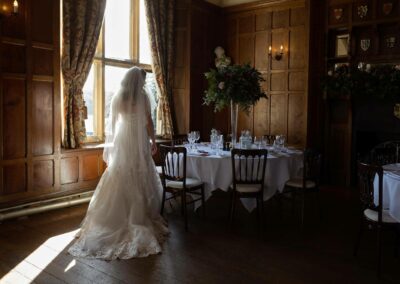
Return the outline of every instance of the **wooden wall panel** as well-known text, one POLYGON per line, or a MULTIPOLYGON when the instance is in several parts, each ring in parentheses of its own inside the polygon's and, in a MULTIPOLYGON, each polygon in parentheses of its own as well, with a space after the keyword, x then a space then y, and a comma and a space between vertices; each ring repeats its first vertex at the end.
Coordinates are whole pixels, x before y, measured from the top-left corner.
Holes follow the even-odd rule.
POLYGON ((40 82, 34 81, 32 84, 32 105, 33 109, 32 114, 32 152, 35 156, 41 155, 52 154, 54 146, 53 119, 53 84, 49 82, 40 82))
POLYGON ((33 188, 34 190, 47 189, 53 187, 55 182, 54 179, 54 161, 52 160, 48 160, 44 161, 40 161, 34 162, 33 167, 33 171, 34 183, 33 188))
POLYGON ((254 108, 252 116, 246 116, 243 112, 239 114, 238 132, 244 128, 248 128, 253 125, 252 131, 255 135, 274 134, 283 134, 287 136, 289 144, 298 144, 298 146, 305 146, 307 134, 308 66, 308 11, 306 7, 306 1, 286 1, 279 3, 264 1, 230 8, 226 8, 225 30, 239 30, 238 38, 231 35, 227 36, 228 55, 238 54, 238 58, 234 58, 234 63, 242 64, 250 61, 256 69, 258 69, 267 80, 263 85, 269 99, 260 101, 254 108), (283 45, 283 55, 281 60, 277 60, 275 56, 283 45), (272 55, 268 55, 268 46, 272 47, 272 55), (254 62, 250 59, 254 58, 254 62))
POLYGON ((33 71, 32 69, 33 74, 38 75, 43 75, 52 76, 53 74, 53 51, 51 50, 44 49, 38 48, 34 48, 33 51, 33 71))
POLYGON ((307 121, 304 118, 304 111, 306 108, 305 102, 304 93, 297 94, 289 94, 288 115, 288 140, 294 144, 305 145, 305 139, 306 125, 307 121))
POLYGON ((250 15, 248 16, 239 18, 239 32, 240 34, 245 33, 250 33, 254 32, 255 26, 255 17, 254 15, 250 15))
POLYGON ((270 122, 270 104, 271 100, 262 99, 255 105, 254 110, 254 133, 253 133, 255 136, 259 136, 266 135, 270 133, 270 122))
POLYGON ((289 26, 289 10, 287 9, 283 10, 274 11, 272 15, 272 28, 276 29, 279 28, 285 28, 289 26))
POLYGON ((99 168, 99 156, 96 154, 90 154, 92 155, 87 155, 83 156, 82 178, 85 181, 98 179, 100 175, 99 168))
POLYGON ((34 5, 31 6, 32 28, 31 26, 32 32, 32 40, 35 41, 52 44, 53 42, 53 32, 54 22, 59 20, 54 18, 54 14, 48 12, 54 10, 54 6, 58 4, 58 1, 50 0, 34 0, 34 5))
POLYGON ((287 118, 288 120, 287 113, 287 95, 285 94, 279 94, 275 95, 270 95, 271 111, 271 133, 276 134, 283 134, 287 135, 287 118))
POLYGON ((256 33, 255 36, 255 68, 260 71, 267 71, 269 66, 269 63, 268 48, 270 44, 269 35, 266 31, 261 33, 256 33))
POLYGON ((255 35, 245 35, 243 36, 239 36, 239 62, 240 64, 244 64, 248 63, 253 66, 254 66, 255 49, 254 36, 255 35))
POLYGON ((26 164, 14 164, 16 165, 4 166, 3 169, 3 194, 5 195, 19 193, 24 192, 27 190, 27 186, 26 181, 27 171, 26 164))
POLYGON ((68 157, 61 159, 61 184, 65 184, 76 183, 79 181, 79 161, 78 157, 68 157))
POLYGON ((272 23, 271 20, 271 13, 269 12, 264 12, 266 13, 256 14, 256 31, 263 31, 270 30, 271 28, 272 23))
POLYGON ((26 106, 26 88, 25 80, 21 79, 3 79, 2 108, 3 113, 2 114, 3 142, 2 140, 3 159, 11 159, 24 158, 26 155, 26 114, 25 110, 26 106))
POLYGON ((25 73, 26 52, 25 47, 25 46, 17 44, 12 44, 4 43, 1 48, 1 60, 2 72, 15 73, 25 73))
POLYGON ((295 8, 290 10, 290 26, 294 27, 295 26, 301 26, 305 25, 306 20, 305 18, 307 13, 304 7, 300 7, 302 8, 295 8))
POLYGON ((272 91, 286 91, 287 89, 287 79, 286 72, 281 72, 277 73, 272 73, 270 77, 271 86, 270 89, 272 91))
POLYGON ((305 37, 305 32, 304 27, 297 27, 290 30, 290 38, 289 61, 289 68, 294 69, 304 68, 306 65, 306 46, 304 41, 305 37))
POLYGON ((303 91, 305 90, 306 82, 305 73, 301 71, 295 71, 289 73, 289 91, 303 91))

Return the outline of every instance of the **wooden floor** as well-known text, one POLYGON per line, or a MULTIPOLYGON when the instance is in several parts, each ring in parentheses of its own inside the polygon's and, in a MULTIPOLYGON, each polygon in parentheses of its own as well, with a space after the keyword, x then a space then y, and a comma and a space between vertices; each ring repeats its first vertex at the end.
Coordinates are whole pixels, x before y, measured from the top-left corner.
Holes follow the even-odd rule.
POLYGON ((226 224, 228 208, 228 195, 217 192, 208 202, 207 220, 192 213, 189 220, 190 232, 184 232, 182 219, 178 212, 169 214, 168 218, 171 235, 164 245, 162 254, 146 258, 107 262, 99 260, 75 259, 66 253, 73 235, 85 214, 86 206, 78 206, 3 222, 0 226, 0 283, 199 283, 400 283, 400 259, 394 255, 394 236, 389 232, 385 233, 384 262, 384 278, 379 282, 375 276, 375 235, 371 232, 364 236, 357 259, 352 256, 353 241, 358 227, 357 212, 351 195, 340 189, 325 188, 321 195, 322 213, 320 222, 312 209, 307 212, 307 223, 304 229, 299 227, 298 213, 291 215, 291 206, 284 206, 282 217, 278 211, 278 207, 275 201, 266 202, 266 224, 261 235, 256 231, 256 215, 247 213, 242 209, 238 211, 234 229, 230 231, 226 224))

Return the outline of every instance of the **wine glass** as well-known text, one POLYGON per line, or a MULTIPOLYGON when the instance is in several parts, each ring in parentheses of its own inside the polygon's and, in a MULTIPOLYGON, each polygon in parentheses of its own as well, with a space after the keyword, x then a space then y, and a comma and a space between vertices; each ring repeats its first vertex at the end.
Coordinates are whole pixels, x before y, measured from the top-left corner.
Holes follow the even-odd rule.
POLYGON ((259 149, 263 149, 261 148, 262 142, 262 137, 260 137, 254 136, 254 143, 258 150, 259 149))
POLYGON ((200 131, 194 131, 194 133, 195 141, 199 141, 200 137, 200 131))

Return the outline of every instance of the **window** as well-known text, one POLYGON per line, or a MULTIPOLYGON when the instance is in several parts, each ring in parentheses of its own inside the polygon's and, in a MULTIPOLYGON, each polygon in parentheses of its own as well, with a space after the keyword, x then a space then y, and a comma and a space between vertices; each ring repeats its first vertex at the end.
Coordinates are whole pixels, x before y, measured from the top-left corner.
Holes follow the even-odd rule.
POLYGON ((156 92, 155 81, 153 74, 151 73, 151 55, 145 13, 144 0, 119 0, 117 1, 107 1, 105 17, 94 60, 88 77, 83 90, 83 94, 87 109, 88 116, 85 121, 87 138, 87 142, 98 142, 104 140, 104 131, 107 118, 109 114, 111 99, 118 89, 121 80, 127 70, 135 65, 144 68, 148 73, 146 79, 146 87, 150 94, 150 98, 152 109, 152 116, 155 127, 156 125, 156 112, 158 100, 156 92))

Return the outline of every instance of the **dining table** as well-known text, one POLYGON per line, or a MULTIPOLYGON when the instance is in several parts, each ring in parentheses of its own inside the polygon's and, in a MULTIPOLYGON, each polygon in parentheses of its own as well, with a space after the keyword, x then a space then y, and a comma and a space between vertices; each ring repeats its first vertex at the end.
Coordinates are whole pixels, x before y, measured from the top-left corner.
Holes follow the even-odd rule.
MULTIPOLYGON (((383 170, 382 192, 382 196, 383 210, 386 210, 390 215, 393 218, 398 222, 400 222, 400 162, 395 164, 390 164, 382 166, 383 170)), ((374 201, 375 205, 379 205, 378 177, 374 179, 374 201)))
MULTIPOLYGON (((225 151, 212 149, 208 143, 197 144, 194 150, 188 147, 186 171, 187 177, 195 178, 200 180, 204 183, 205 191, 205 198, 207 199, 211 196, 213 191, 219 189, 227 192, 232 184, 233 178, 231 155, 231 151, 225 151)), ((263 197, 264 201, 269 199, 274 196, 277 192, 283 192, 285 184, 289 179, 300 177, 303 165, 303 152, 299 150, 290 147, 281 149, 267 146, 268 153, 265 176, 263 197)), ((256 206, 256 201, 253 199, 241 198, 242 203, 247 210, 252 211, 256 206)), ((195 203, 195 209, 200 206, 200 203, 195 203)), ((252 148, 257 148, 254 144, 252 148)))

